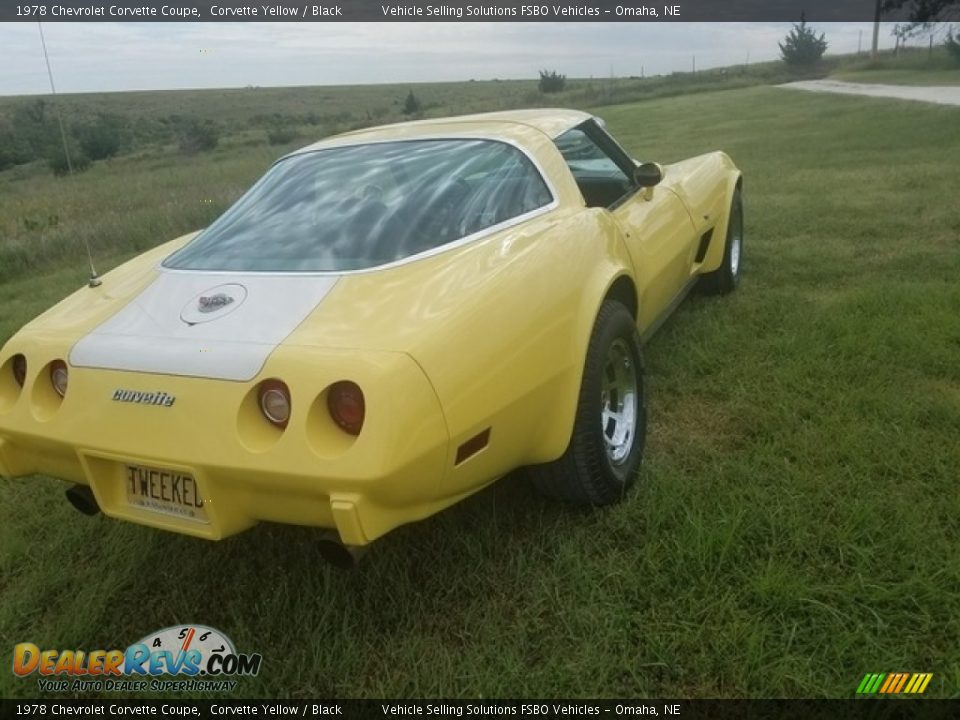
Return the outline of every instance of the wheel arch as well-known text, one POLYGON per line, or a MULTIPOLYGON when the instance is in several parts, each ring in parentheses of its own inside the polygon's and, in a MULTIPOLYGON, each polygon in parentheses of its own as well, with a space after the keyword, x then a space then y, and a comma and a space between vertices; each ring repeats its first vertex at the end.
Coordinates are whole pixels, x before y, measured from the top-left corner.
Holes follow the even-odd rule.
POLYGON ((711 243, 701 269, 702 273, 712 272, 719 268, 723 259, 730 216, 730 209, 734 194, 738 190, 742 192, 743 184, 743 176, 741 171, 733 165, 727 157, 727 171, 726 186, 724 190, 723 216, 714 229, 713 237, 715 241, 711 243))
POLYGON ((617 276, 610 285, 606 293, 597 308, 597 313, 601 305, 608 300, 614 300, 619 302, 624 305, 636 322, 638 314, 639 304, 637 288, 633 278, 624 273, 617 276))
POLYGON ((532 463, 542 463, 556 460, 565 452, 571 440, 587 353, 594 326, 601 307, 609 300, 614 300, 624 305, 636 322, 639 306, 639 299, 636 282, 628 258, 624 256, 622 265, 615 267, 612 262, 604 268, 604 272, 595 273, 583 294, 580 310, 571 344, 573 358, 564 382, 549 413, 550 421, 546 423, 533 451, 532 463))

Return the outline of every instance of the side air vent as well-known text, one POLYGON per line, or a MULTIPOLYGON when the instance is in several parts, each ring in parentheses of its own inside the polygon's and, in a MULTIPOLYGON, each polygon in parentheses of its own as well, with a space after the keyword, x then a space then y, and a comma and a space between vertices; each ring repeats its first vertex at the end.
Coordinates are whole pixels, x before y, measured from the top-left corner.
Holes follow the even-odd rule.
POLYGON ((715 228, 710 228, 700 237, 699 245, 695 259, 695 262, 699 263, 703 262, 711 240, 715 228))

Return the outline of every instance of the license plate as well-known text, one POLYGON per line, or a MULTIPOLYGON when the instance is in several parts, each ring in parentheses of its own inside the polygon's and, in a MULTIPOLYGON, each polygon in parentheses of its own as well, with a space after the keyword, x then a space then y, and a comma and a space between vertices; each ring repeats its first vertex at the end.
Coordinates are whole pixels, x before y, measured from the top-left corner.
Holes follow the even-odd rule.
POLYGON ((203 523, 208 523, 203 500, 195 479, 189 474, 178 471, 137 465, 127 464, 126 469, 126 490, 128 504, 145 509, 203 523))

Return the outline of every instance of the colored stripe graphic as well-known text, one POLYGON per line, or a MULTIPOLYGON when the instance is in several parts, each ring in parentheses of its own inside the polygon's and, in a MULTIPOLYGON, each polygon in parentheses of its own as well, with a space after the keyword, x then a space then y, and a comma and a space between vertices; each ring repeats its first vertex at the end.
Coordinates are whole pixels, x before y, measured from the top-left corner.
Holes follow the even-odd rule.
POLYGON ((891 692, 899 694, 902 690, 909 676, 909 673, 904 673, 899 676, 898 681, 895 687, 891 692))
POLYGON ((888 693, 890 688, 894 681, 896 677, 896 673, 892 673, 887 675, 885 680, 879 691, 882 695, 888 693))
POLYGON ((932 678, 932 673, 865 673, 855 693, 861 695, 878 694, 923 694, 932 678))

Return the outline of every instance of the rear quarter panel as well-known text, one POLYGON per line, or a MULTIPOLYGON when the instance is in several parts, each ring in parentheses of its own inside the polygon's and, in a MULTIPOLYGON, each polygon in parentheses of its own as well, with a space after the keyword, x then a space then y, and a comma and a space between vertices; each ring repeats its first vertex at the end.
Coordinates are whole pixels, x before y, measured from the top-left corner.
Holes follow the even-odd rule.
POLYGON ((531 222, 450 252, 393 269, 344 277, 312 316, 285 343, 347 347, 354 345, 408 353, 421 365, 440 399, 451 439, 442 493, 450 497, 468 493, 519 466, 549 461, 563 453, 569 440, 589 333, 602 298, 616 277, 633 271, 617 226, 605 211, 574 208, 558 210, 531 222), (467 461, 455 464, 457 447, 489 427, 490 445, 467 461))

